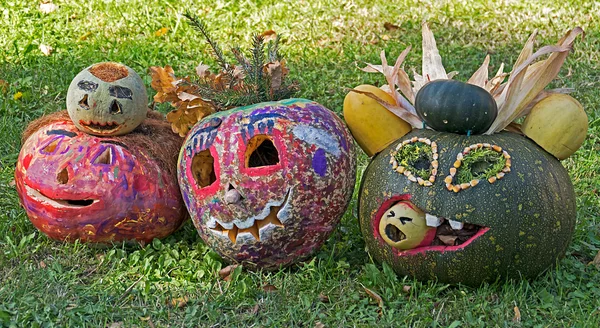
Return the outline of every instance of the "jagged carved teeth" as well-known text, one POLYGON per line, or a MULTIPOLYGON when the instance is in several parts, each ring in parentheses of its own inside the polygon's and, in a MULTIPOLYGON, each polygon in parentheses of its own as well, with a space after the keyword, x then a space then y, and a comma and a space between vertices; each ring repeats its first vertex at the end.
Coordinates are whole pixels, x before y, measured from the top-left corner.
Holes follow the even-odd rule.
POLYGON ((80 120, 79 123, 84 126, 94 130, 115 130, 119 128, 121 128, 120 127, 119 123, 112 121, 114 122, 104 122, 88 121, 80 120))
MULTIPOLYGON (((426 213, 426 222, 427 226, 433 227, 437 227, 441 225, 446 219, 435 216, 428 213, 426 213)), ((459 221, 449 220, 447 220, 450 226, 453 230, 459 230, 463 229, 464 225, 464 223, 459 221)))
POLYGON ((230 222, 223 222, 212 215, 206 224, 211 231, 218 235, 229 238, 232 243, 236 243, 239 237, 246 235, 254 237, 257 241, 261 240, 260 234, 265 228, 271 224, 275 226, 284 228, 284 223, 288 220, 290 203, 289 202, 291 192, 290 188, 282 201, 274 201, 267 203, 262 212, 255 216, 242 220, 237 219, 230 222))

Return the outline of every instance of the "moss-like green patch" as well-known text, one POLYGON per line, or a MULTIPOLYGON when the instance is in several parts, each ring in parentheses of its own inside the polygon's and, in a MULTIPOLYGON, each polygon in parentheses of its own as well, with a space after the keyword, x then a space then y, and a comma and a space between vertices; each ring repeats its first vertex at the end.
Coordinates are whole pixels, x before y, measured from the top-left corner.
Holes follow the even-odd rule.
POLYGON ((488 148, 478 148, 480 149, 473 150, 464 156, 460 169, 457 171, 456 180, 458 184, 467 183, 473 180, 481 180, 490 178, 502 171, 506 164, 506 160, 501 152, 500 153, 488 148))
POLYGON ((415 175, 415 177, 420 177, 425 180, 430 177, 432 168, 431 163, 433 160, 433 155, 431 146, 421 142, 412 142, 414 143, 407 144, 398 150, 394 157, 399 165, 404 167, 415 175))

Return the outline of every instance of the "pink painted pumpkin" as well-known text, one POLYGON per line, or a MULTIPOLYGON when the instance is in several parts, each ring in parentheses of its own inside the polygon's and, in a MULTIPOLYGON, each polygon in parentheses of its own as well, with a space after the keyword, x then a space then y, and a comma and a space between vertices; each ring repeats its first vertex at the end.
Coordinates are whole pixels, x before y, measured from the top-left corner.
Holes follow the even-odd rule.
MULTIPOLYGON (((15 181, 22 205, 33 224, 52 239, 63 240, 80 240, 86 242, 108 242, 131 241, 148 242, 155 238, 165 237, 178 228, 186 216, 174 172, 164 168, 169 163, 163 163, 151 153, 144 140, 160 134, 171 147, 178 147, 180 140, 169 131, 169 125, 157 119, 148 119, 137 131, 122 137, 102 138, 86 134, 77 129, 65 112, 60 112, 47 123, 42 123, 38 129, 26 138, 19 156, 15 173, 15 181)), ((171 150, 171 157, 176 156, 176 151, 171 150)), ((162 159, 170 156, 161 153, 162 159)))
POLYGON ((337 225, 351 198, 355 182, 355 157, 352 138, 344 123, 333 113, 317 103, 302 99, 291 99, 284 101, 257 104, 211 115, 198 123, 189 133, 180 154, 178 173, 184 199, 195 225, 203 240, 229 262, 243 263, 252 268, 274 269, 306 259, 320 247, 337 225))

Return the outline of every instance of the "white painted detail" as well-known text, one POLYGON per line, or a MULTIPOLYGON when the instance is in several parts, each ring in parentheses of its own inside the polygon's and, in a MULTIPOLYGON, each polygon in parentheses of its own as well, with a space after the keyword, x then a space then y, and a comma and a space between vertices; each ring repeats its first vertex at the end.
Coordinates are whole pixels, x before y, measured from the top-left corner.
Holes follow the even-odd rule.
POLYGON ((316 128, 308 125, 300 124, 295 126, 293 130, 295 137, 308 143, 313 144, 323 149, 327 152, 337 157, 341 156, 341 147, 339 142, 336 137, 328 133, 325 130, 316 128))
POLYGON ((441 225, 444 219, 442 218, 437 217, 433 215, 426 213, 426 225, 432 227, 437 227, 441 225))
POLYGON ((452 229, 455 230, 461 230, 463 227, 464 223, 462 222, 457 221, 449 220, 449 223, 452 229))

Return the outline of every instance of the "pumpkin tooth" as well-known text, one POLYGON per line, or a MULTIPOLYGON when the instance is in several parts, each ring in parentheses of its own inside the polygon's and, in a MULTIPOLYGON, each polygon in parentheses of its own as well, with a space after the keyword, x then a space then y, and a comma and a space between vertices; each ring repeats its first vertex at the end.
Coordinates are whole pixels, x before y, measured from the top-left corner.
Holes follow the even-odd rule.
POLYGON ((451 220, 448 220, 450 225, 453 230, 461 230, 463 228, 464 224, 463 222, 451 220))
POLYGON ((441 225, 445 219, 426 213, 426 225, 430 227, 437 227, 441 225))

